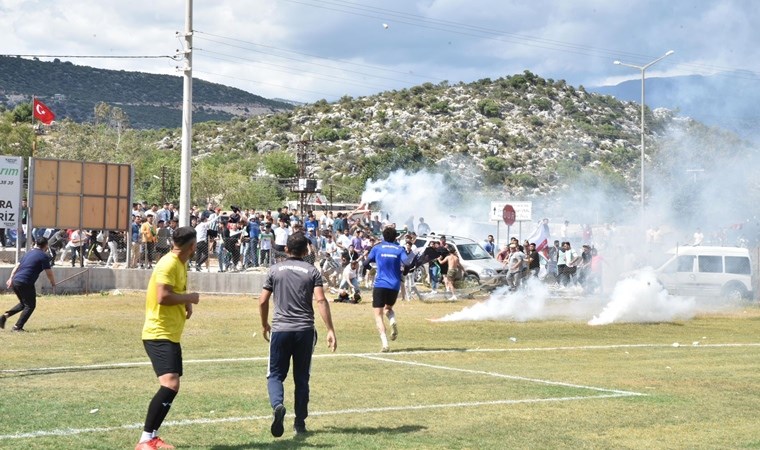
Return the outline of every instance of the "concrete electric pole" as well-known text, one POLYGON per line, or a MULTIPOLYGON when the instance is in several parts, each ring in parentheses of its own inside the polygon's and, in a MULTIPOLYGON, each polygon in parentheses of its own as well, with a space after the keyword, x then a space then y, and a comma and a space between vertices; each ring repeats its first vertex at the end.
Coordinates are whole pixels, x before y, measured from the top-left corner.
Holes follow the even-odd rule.
POLYGON ((190 225, 191 191, 192 120, 192 37, 193 31, 192 26, 193 0, 186 0, 186 16, 184 36, 184 65, 182 69, 184 77, 183 88, 182 133, 180 194, 179 205, 179 226, 186 226, 190 225))

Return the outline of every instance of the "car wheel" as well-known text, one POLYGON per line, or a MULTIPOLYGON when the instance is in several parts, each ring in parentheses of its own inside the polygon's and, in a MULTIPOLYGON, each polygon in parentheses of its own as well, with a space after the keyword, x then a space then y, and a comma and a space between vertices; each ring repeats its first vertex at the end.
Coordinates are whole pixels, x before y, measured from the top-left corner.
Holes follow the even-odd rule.
POLYGON ((748 293, 744 287, 739 283, 729 283, 723 288, 722 293, 723 298, 727 300, 735 301, 739 301, 745 299, 748 293))
POLYGON ((480 282, 479 278, 477 274, 471 272, 467 272, 464 276, 462 283, 464 288, 473 287, 474 287, 480 284, 480 282))

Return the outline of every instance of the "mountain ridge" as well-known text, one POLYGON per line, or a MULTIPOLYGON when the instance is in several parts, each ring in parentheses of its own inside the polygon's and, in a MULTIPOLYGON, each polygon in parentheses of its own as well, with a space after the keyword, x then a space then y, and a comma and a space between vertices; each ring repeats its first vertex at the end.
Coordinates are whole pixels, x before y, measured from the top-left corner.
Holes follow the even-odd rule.
MULTIPOLYGON (((102 102, 122 108, 130 118, 132 126, 136 128, 154 128, 177 127, 181 125, 183 82, 182 77, 121 70, 103 69, 77 65, 57 59, 51 62, 15 57, 0 56, 0 103, 10 108, 21 102, 30 102, 33 95, 38 97, 52 108, 59 120, 68 118, 78 122, 85 122, 93 119, 95 105, 102 102)), ((250 117, 255 115, 292 109, 293 105, 280 101, 272 100, 238 89, 195 78, 193 84, 194 121, 227 120, 236 117, 250 117)))

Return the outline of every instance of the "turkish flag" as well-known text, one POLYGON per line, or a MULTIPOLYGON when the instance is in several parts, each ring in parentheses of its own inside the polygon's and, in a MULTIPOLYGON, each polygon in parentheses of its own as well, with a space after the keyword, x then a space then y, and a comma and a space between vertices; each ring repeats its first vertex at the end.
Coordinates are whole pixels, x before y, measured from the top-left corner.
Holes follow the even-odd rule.
POLYGON ((55 114, 43 103, 34 97, 33 106, 33 116, 46 125, 50 125, 55 118, 55 114))

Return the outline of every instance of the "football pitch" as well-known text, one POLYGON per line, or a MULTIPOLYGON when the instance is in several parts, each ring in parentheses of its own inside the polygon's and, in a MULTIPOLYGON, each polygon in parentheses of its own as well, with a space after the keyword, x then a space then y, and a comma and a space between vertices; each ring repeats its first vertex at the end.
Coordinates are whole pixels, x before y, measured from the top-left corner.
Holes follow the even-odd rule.
MULTIPOLYGON (((180 391, 160 432, 163 438, 179 448, 228 450, 266 448, 343 448, 350 449, 429 448, 760 448, 757 412, 760 401, 760 310, 753 306, 674 323, 618 324, 596 327, 573 321, 529 321, 429 322, 478 301, 470 300, 451 303, 398 302, 399 338, 382 354, 369 304, 331 304, 338 340, 338 352, 330 353, 320 338, 312 365, 309 436, 295 438, 292 432, 293 391, 291 377, 286 382, 286 433, 281 439, 270 435, 271 412, 266 391, 267 343, 262 339, 256 299, 252 296, 204 296, 187 323, 183 340, 184 374, 180 391)), ((137 292, 118 296, 42 296, 24 334, 9 332, 14 316, 0 335, 0 448, 51 449, 100 449, 133 448, 141 430, 148 404, 158 385, 140 341, 145 295, 137 292)), ((15 303, 14 297, 2 295, 0 309, 5 310, 15 303)), ((323 336, 324 328, 317 317, 318 332, 323 336)))

